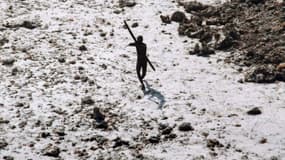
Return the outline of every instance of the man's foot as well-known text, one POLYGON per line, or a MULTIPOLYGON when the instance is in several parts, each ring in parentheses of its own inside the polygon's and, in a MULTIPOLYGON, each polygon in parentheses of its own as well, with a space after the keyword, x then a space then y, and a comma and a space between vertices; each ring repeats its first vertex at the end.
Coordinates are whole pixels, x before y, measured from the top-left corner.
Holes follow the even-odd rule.
POLYGON ((145 87, 146 86, 142 85, 142 90, 145 91, 145 87))

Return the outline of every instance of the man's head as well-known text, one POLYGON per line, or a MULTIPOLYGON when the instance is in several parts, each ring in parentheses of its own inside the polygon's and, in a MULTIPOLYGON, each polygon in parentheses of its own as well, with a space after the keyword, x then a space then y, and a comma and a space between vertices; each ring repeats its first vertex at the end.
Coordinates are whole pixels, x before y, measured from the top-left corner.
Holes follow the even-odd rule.
POLYGON ((137 37, 137 41, 140 43, 144 42, 143 41, 143 37, 141 35, 137 37))

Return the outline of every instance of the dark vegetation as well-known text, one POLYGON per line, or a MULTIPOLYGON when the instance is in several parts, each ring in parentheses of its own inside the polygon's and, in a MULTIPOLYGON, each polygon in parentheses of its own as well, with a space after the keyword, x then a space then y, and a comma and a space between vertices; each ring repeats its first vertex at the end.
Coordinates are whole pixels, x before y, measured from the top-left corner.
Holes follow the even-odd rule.
POLYGON ((196 45, 190 54, 195 54, 199 56, 208 56, 215 53, 215 51, 227 51, 228 55, 224 62, 233 63, 247 69, 246 72, 243 69, 239 70, 245 72, 245 81, 261 83, 269 83, 277 81, 275 80, 285 81, 285 71, 276 67, 285 61, 285 4, 276 2, 275 0, 233 0, 218 6, 213 6, 205 5, 195 1, 178 3, 183 6, 186 12, 192 15, 190 19, 187 19, 185 15, 180 12, 176 12, 169 18, 166 16, 161 16, 162 21, 168 24, 170 20, 180 23, 178 30, 179 34, 191 38, 198 38, 201 43, 196 45))

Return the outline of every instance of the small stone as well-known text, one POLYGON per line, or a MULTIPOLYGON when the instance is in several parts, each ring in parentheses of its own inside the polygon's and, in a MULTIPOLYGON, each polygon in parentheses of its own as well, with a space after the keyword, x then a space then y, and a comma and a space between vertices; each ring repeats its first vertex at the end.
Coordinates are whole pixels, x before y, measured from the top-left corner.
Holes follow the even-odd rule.
POLYGON ((82 76, 84 77, 81 77, 81 81, 84 82, 86 82, 90 79, 86 76, 82 76))
POLYGON ((15 105, 15 107, 24 107, 25 105, 25 103, 19 102, 18 101, 15 105))
POLYGON ((173 133, 171 133, 167 135, 166 134, 165 139, 170 139, 171 140, 177 137, 177 135, 173 133))
POLYGON ((89 156, 88 155, 88 151, 87 153, 86 149, 75 149, 74 154, 75 154, 79 157, 89 156))
POLYGON ((132 24, 131 27, 134 28, 138 27, 140 25, 136 22, 132 24))
POLYGON ((126 7, 134 7, 136 4, 137 3, 133 0, 119 0, 119 5, 121 8, 126 7))
POLYGON ((100 121, 102 122, 94 122, 93 124, 94 128, 105 129, 109 128, 108 127, 108 123, 104 121, 100 121))
POLYGON ((80 75, 75 75, 74 78, 74 80, 80 80, 81 76, 80 78, 80 75))
POLYGON ((1 38, 3 39, 0 39, 0 46, 3 46, 4 44, 9 42, 9 40, 5 38, 1 38))
POLYGON ((63 126, 59 126, 57 127, 52 131, 59 136, 65 136, 66 135, 65 132, 65 127, 63 126))
POLYGON ((208 139, 207 142, 207 147, 211 149, 215 149, 213 148, 218 147, 221 148, 219 147, 224 147, 224 145, 220 143, 217 139, 208 139))
POLYGON ((47 144, 49 145, 42 150, 43 155, 53 157, 59 157, 60 152, 60 148, 51 144, 47 144))
POLYGON ((169 128, 169 124, 167 123, 159 123, 159 127, 158 128, 159 130, 163 130, 167 128, 168 126, 169 128))
POLYGON ((66 61, 65 58, 61 57, 59 59, 58 57, 58 62, 63 63, 67 62, 66 61))
POLYGON ((113 13, 118 14, 122 13, 121 12, 121 10, 117 10, 119 9, 115 10, 114 9, 113 13))
POLYGON ((14 157, 10 156, 4 156, 3 159, 6 160, 14 160, 14 157))
POLYGON ((40 135, 41 138, 46 138, 50 136, 50 133, 48 132, 44 132, 40 133, 40 135))
POLYGON ((93 99, 89 96, 85 97, 81 99, 81 104, 84 105, 93 105, 95 103, 93 99))
POLYGON ((238 82, 239 83, 244 83, 244 80, 243 79, 239 79, 238 82))
POLYGON ((267 139, 263 137, 259 142, 260 144, 264 144, 267 143, 267 139))
POLYGON ((254 108, 248 111, 247 114, 250 115, 258 115, 262 113, 260 109, 258 107, 254 107, 254 108))
POLYGON ((173 129, 172 127, 168 127, 164 129, 163 129, 161 133, 163 135, 167 135, 171 133, 173 129))
POLYGON ((272 160, 279 160, 279 158, 275 156, 273 156, 269 159, 272 160))
POLYGON ((101 38, 102 37, 106 37, 107 34, 105 32, 101 32, 103 33, 100 33, 101 38))
POLYGON ((97 123, 98 122, 101 122, 105 120, 105 115, 103 115, 98 107, 94 107, 93 112, 91 116, 91 118, 95 119, 97 123))
POLYGON ((181 131, 193 131, 194 129, 191 125, 191 123, 187 122, 182 123, 181 125, 179 125, 178 129, 181 131))
POLYGON ((12 73, 10 73, 14 76, 17 75, 17 74, 19 71, 17 67, 15 67, 12 69, 12 73))
POLYGON ((150 141, 148 142, 155 144, 159 143, 160 139, 160 137, 158 136, 151 136, 148 140, 150 141))
POLYGON ((8 146, 8 143, 4 140, 6 139, 0 139, 0 150, 6 148, 4 147, 8 146))
POLYGON ((186 20, 186 16, 184 12, 178 11, 177 11, 173 13, 171 17, 171 21, 177 22, 180 23, 184 22, 186 20))
POLYGON ((205 9, 209 7, 210 6, 204 5, 202 3, 194 1, 189 1, 191 2, 188 2, 184 4, 183 4, 186 11, 190 13, 193 11, 200 11, 205 9))
POLYGON ((248 71, 245 74, 245 81, 248 82, 265 83, 271 83, 275 81, 276 79, 276 69, 273 65, 269 64, 270 65, 256 65, 252 67, 250 67, 248 71))
POLYGON ((79 48, 80 51, 87 51, 87 47, 85 45, 81 45, 79 48))
POLYGON ((170 24, 171 22, 171 20, 169 16, 167 15, 168 16, 160 15, 161 21, 166 24, 170 24))
POLYGON ((2 65, 8 66, 12 66, 16 60, 12 58, 8 58, 3 60, 2 61, 2 65))
POLYGON ((36 24, 35 22, 29 21, 23 21, 23 23, 19 26, 22 27, 29 29, 34 29, 41 26, 39 25, 41 24, 36 24))
POLYGON ((113 141, 115 142, 113 146, 113 148, 115 148, 125 145, 125 146, 129 146, 129 142, 121 139, 122 138, 117 137, 119 138, 117 138, 114 140, 113 141))
POLYGON ((18 125, 19 128, 23 128, 27 125, 27 121, 23 120, 25 121, 20 122, 18 125))
POLYGON ((6 120, 1 117, 0 118, 0 124, 8 124, 9 122, 9 120, 6 120))

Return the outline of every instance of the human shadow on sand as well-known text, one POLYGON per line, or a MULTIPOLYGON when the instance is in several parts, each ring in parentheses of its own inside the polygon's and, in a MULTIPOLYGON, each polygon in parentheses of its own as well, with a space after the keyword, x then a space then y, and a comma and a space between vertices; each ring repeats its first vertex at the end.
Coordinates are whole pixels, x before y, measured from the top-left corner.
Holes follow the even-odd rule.
POLYGON ((158 104, 159 108, 162 108, 166 101, 165 102, 165 97, 158 91, 150 87, 150 86, 147 81, 144 81, 146 86, 146 90, 144 92, 145 97, 146 95, 149 96, 148 99, 149 100, 157 104, 158 104))

